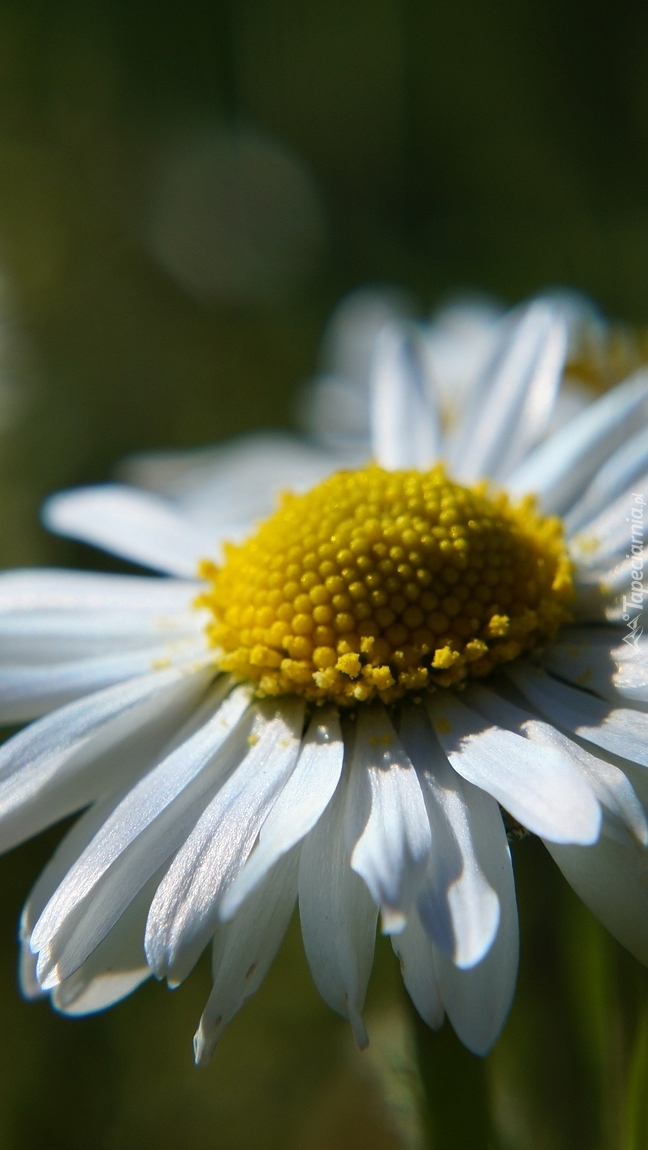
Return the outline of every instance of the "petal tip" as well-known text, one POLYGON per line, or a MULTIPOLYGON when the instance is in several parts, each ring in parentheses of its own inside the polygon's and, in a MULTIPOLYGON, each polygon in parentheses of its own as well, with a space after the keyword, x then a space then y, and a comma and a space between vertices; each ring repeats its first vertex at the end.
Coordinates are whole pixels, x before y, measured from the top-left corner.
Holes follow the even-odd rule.
POLYGON ((361 1051, 365 1050, 369 1044, 369 1038, 364 1021, 360 1013, 356 1007, 349 1003, 349 1020, 356 1043, 361 1051))
POLYGON ((384 935, 388 935, 399 934, 403 932, 407 924, 407 916, 398 908, 383 905, 381 908, 381 930, 384 935))

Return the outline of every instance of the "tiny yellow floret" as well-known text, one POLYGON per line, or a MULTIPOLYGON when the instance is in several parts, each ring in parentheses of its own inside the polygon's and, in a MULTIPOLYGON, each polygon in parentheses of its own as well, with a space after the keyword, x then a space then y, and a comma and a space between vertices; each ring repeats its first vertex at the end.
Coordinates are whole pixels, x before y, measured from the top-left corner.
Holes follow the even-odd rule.
POLYGON ((386 471, 372 464, 360 470, 337 473, 304 495, 284 494, 279 509, 242 545, 226 544, 223 567, 204 562, 201 573, 210 585, 197 604, 213 613, 208 633, 220 667, 257 684, 258 695, 300 694, 316 702, 331 701, 351 706, 377 698, 389 703, 408 693, 460 684, 469 676, 481 677, 552 636, 560 624, 569 618, 568 605, 573 594, 572 575, 559 518, 540 516, 531 497, 513 506, 505 494, 489 492, 485 483, 467 488, 450 481, 441 465, 427 471, 386 471))

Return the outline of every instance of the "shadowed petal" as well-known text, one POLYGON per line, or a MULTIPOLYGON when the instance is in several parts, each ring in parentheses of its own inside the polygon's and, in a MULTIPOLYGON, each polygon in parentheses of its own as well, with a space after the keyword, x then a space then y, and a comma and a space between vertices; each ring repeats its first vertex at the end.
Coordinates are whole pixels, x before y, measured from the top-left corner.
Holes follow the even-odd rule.
POLYGON ((304 947, 314 981, 320 993, 329 1006, 350 1022, 358 1045, 363 1049, 368 1043, 362 1012, 374 955, 377 909, 364 882, 351 868, 344 839, 344 810, 347 794, 347 779, 343 778, 333 799, 316 825, 303 842, 299 873, 299 910, 304 947))
POLYGON ((640 801, 629 779, 619 768, 593 755, 551 725, 504 699, 494 691, 478 686, 470 688, 468 697, 471 704, 489 719, 518 733, 534 742, 559 749, 584 776, 603 809, 604 815, 602 831, 627 843, 633 838, 644 846, 648 841, 648 822, 640 801))
POLYGON ((462 777, 484 789, 506 808, 523 826, 554 841, 590 843, 598 837, 600 826, 600 809, 591 788, 561 750, 533 743, 511 732, 492 725, 448 692, 430 697, 427 706, 435 732, 451 764, 462 777))
POLYGON ((347 801, 345 831, 352 869, 363 878, 382 913, 383 929, 387 932, 403 929, 407 912, 413 901, 431 846, 430 827, 417 775, 383 707, 376 706, 360 710, 358 714, 347 801))
POLYGON ((612 934, 642 963, 648 964, 648 852, 635 844, 625 845, 605 837, 591 847, 570 846, 545 842, 547 847, 568 881, 579 896, 612 934))
POLYGON ((582 691, 559 682, 524 660, 507 666, 507 673, 526 697, 553 722, 612 753, 644 766, 648 766, 648 715, 629 708, 615 708, 582 691))
POLYGON ((476 850, 487 879, 497 894, 500 906, 500 923, 495 941, 482 961, 469 969, 460 969, 436 947, 434 953, 435 968, 440 994, 446 1012, 460 1040, 475 1054, 484 1055, 490 1050, 499 1036, 512 1002, 517 976, 519 952, 518 918, 513 875, 506 836, 501 821, 496 833, 489 814, 488 820, 481 825, 476 819, 473 823, 473 833, 476 850))
POLYGON ((480 961, 491 945, 497 931, 500 913, 498 898, 485 876, 476 855, 472 832, 473 816, 482 821, 490 816, 494 821, 496 839, 501 820, 497 804, 490 796, 466 783, 451 767, 432 731, 424 707, 410 705, 404 709, 401 722, 401 737, 419 774, 431 827, 432 849, 425 876, 417 900, 418 913, 424 928, 432 941, 460 967, 467 968, 480 961))
POLYGON ((417 912, 413 911, 410 915, 405 930, 396 935, 392 935, 392 946, 400 962, 401 973, 407 990, 419 1014, 432 1029, 438 1030, 444 1021, 444 1011, 437 983, 433 954, 434 950, 432 942, 424 930, 417 912))
POLYGON ((230 922, 218 928, 213 944, 212 965, 214 985, 194 1039, 195 1060, 197 1065, 205 1065, 211 1057, 222 1032, 247 999, 258 990, 275 956, 289 923, 297 898, 297 878, 300 847, 296 847, 283 855, 246 900, 230 922))
POLYGON ((370 380, 372 447, 377 463, 388 470, 416 467, 422 469, 429 468, 440 453, 441 439, 437 413, 431 404, 425 382, 425 359, 415 331, 401 325, 387 324, 376 338, 370 380))

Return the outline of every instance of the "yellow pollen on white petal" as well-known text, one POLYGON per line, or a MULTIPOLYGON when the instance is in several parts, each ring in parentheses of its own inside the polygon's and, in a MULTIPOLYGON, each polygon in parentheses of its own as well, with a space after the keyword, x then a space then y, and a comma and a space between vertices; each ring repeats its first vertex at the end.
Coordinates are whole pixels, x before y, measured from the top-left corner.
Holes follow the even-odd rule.
POLYGON ((242 545, 227 544, 222 567, 205 561, 201 573, 210 585, 197 604, 212 611, 208 634, 220 666, 242 680, 253 680, 259 695, 299 694, 315 701, 332 701, 350 706, 377 698, 389 703, 410 692, 459 684, 469 676, 481 677, 552 636, 567 616, 573 585, 560 519, 540 516, 531 497, 514 506, 503 493, 490 494, 485 483, 466 488, 451 481, 440 465, 428 471, 386 471, 372 464, 360 470, 337 473, 304 495, 284 494, 279 509, 242 545))

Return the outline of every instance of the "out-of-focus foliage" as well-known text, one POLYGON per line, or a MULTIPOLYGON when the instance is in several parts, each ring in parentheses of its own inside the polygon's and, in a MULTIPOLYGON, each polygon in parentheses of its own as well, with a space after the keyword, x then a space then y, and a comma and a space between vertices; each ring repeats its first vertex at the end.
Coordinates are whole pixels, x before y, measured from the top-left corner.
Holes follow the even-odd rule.
MULTIPOLYGON (((402 285, 426 308, 457 288, 477 288, 512 301, 548 285, 565 284, 590 293, 616 318, 645 325, 648 315, 648 7, 633 0, 262 0, 0 0, 0 413, 0 563, 116 564, 79 547, 48 538, 37 524, 38 502, 53 488, 102 479, 115 459, 130 450, 203 444, 252 428, 289 425, 296 387, 314 370, 323 323, 340 295, 367 281, 402 285)), ((439 1150, 642 1150, 647 1145, 648 1011, 643 973, 578 903, 536 841, 514 844, 523 936, 520 989, 503 1037, 485 1063, 461 1050, 447 1027, 436 1037, 414 1022, 388 945, 381 940, 368 1006, 370 1052, 355 1052, 347 1027, 321 1003, 310 981, 295 924, 265 985, 225 1035, 209 1069, 198 1072, 191 1065, 191 1037, 209 986, 207 963, 174 995, 152 984, 108 1014, 73 1022, 19 998, 15 978, 15 924, 23 897, 61 833, 59 828, 0 862, 0 1150, 204 1150, 415 1150, 431 1144, 439 1150)))

